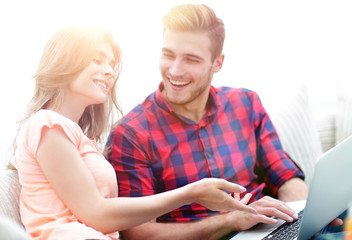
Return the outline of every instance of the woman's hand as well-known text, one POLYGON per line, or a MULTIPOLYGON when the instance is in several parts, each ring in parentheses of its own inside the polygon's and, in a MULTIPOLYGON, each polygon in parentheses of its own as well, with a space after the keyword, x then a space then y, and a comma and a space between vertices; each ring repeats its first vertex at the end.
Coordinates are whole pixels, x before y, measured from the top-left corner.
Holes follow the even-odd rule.
POLYGON ((247 191, 244 187, 227 181, 223 179, 213 178, 206 178, 188 185, 189 195, 192 202, 196 202, 211 210, 216 211, 231 211, 238 210, 247 211, 252 213, 256 213, 255 209, 246 205, 251 197, 246 197, 241 201, 237 198, 232 197, 231 195, 233 192, 236 196, 237 194, 247 191), (226 193, 225 190, 231 193, 230 194, 226 193))

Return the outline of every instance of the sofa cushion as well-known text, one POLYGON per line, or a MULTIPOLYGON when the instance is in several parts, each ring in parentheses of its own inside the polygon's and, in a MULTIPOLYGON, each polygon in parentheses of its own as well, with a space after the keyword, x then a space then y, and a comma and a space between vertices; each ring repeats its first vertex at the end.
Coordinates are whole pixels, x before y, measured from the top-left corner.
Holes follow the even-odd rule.
POLYGON ((336 143, 338 143, 342 141, 348 137, 352 135, 352 98, 351 94, 348 94, 348 92, 340 92, 339 96, 338 97, 338 103, 336 119, 336 143))
POLYGON ((18 174, 16 170, 13 170, 7 169, 5 170, 0 170, 0 215, 3 215, 8 217, 14 220, 18 223, 21 224, 19 209, 19 196, 21 187, 18 178, 18 174))
POLYGON ((28 240, 32 239, 28 233, 25 230, 22 225, 19 224, 14 220, 8 217, 0 215, 0 239, 13 240, 28 240))
POLYGON ((316 126, 317 126, 319 137, 322 145, 323 151, 324 152, 325 152, 335 146, 336 142, 336 103, 331 102, 331 103, 323 105, 317 106, 314 109, 313 118, 314 116, 316 126))
POLYGON ((277 131, 284 149, 301 169, 302 169, 306 176, 305 181, 309 185, 311 181, 316 161, 323 152, 317 129, 314 123, 311 110, 308 99, 308 91, 306 85, 301 85, 298 87, 285 89, 288 91, 277 90, 270 99, 263 97, 263 104, 267 111, 277 131))

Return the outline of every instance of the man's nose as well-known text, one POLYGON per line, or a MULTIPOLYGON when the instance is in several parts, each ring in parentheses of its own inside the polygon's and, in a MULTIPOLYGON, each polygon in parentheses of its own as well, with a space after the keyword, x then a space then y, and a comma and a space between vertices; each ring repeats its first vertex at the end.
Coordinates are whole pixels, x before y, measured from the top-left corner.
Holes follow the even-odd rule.
POLYGON ((184 74, 184 67, 182 61, 175 59, 177 60, 173 61, 169 69, 170 74, 174 76, 179 76, 184 74))

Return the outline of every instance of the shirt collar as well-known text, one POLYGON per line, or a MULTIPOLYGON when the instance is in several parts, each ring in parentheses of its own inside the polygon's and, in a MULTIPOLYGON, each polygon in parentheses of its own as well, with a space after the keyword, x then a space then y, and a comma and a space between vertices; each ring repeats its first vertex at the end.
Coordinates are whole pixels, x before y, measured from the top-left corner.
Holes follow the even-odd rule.
POLYGON ((218 114, 219 109, 222 105, 219 95, 217 93, 217 89, 215 87, 211 86, 210 91, 208 102, 208 113, 207 111, 208 117, 215 115, 217 112, 218 114))
POLYGON ((162 94, 162 92, 164 88, 163 82, 162 81, 159 85, 158 90, 156 92, 156 96, 155 100, 158 106, 167 112, 176 114, 176 113, 173 108, 169 105, 162 94))
MULTIPOLYGON (((163 110, 176 116, 181 120, 188 123, 191 121, 188 119, 183 117, 175 112, 173 108, 169 105, 162 94, 162 90, 165 88, 162 81, 159 85, 158 89, 155 94, 156 94, 156 96, 155 100, 158 106, 163 109, 163 110)), ((219 96, 217 95, 217 91, 215 87, 211 86, 210 88, 210 92, 208 100, 208 109, 205 115, 209 118, 216 114, 218 111, 219 107, 221 107, 221 102, 219 96)))

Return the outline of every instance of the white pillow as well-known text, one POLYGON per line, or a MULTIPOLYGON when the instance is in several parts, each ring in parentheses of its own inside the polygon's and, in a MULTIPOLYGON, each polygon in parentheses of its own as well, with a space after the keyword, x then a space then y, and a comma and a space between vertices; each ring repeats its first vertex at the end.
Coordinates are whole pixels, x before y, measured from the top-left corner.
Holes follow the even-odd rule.
POLYGON ((333 102, 319 104, 314 107, 313 115, 314 121, 317 127, 319 136, 322 146, 324 152, 325 152, 335 146, 336 142, 336 111, 337 101, 331 101, 333 102))
POLYGON ((317 129, 314 123, 311 110, 308 100, 307 86, 301 84, 299 87, 287 89, 275 89, 274 97, 268 98, 264 96, 262 98, 264 107, 265 107, 276 129, 284 149, 305 174, 305 182, 309 185, 311 181, 316 161, 323 152, 317 129))
POLYGON ((19 210, 19 198, 21 187, 20 182, 19 184, 18 174, 16 170, 12 170, 6 169, 7 170, 0 169, 0 215, 8 217, 16 222, 21 225, 20 215, 19 210))
POLYGON ((338 99, 338 105, 336 119, 336 143, 338 143, 350 136, 352 135, 352 96, 346 93, 340 93, 338 99))

